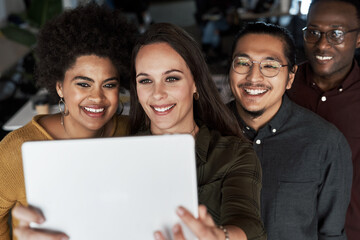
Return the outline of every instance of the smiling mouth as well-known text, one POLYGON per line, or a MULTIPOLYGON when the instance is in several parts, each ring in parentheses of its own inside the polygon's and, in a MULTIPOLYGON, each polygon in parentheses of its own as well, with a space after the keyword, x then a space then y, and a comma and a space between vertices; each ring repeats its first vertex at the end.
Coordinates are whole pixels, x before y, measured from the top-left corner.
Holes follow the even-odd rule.
POLYGON ((84 107, 85 110, 92 113, 100 113, 104 111, 106 109, 104 108, 96 108, 84 107))
POLYGON ((317 60, 324 61, 330 60, 334 57, 328 56, 323 56, 317 55, 315 57, 317 60))
POLYGON ((173 105, 170 105, 166 107, 157 107, 151 106, 156 112, 163 113, 167 111, 168 111, 173 108, 176 104, 171 104, 173 105))
POLYGON ((255 95, 260 95, 265 93, 269 90, 267 89, 253 89, 243 88, 246 93, 250 95, 257 96, 255 95))

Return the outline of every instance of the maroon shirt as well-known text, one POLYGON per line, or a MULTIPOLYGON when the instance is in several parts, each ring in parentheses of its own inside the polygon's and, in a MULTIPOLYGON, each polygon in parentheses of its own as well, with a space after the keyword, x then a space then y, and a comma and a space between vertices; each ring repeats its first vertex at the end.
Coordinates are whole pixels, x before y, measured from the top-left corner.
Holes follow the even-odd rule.
POLYGON ((312 80, 312 73, 310 69, 310 65, 307 63, 300 65, 291 89, 287 91, 288 97, 298 104, 316 113, 335 125, 344 135, 349 143, 352 151, 353 171, 353 180, 351 197, 351 201, 347 212, 346 221, 346 232, 349 240, 359 239, 360 233, 360 68, 355 60, 351 71, 339 87, 325 92, 318 87, 312 80))

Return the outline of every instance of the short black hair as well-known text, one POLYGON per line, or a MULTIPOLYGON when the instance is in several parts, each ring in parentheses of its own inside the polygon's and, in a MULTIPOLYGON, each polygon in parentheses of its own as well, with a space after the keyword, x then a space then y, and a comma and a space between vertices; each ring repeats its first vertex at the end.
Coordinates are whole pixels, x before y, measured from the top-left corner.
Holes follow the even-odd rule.
POLYGON ((94 3, 90 3, 76 8, 72 10, 68 10, 46 23, 39 32, 35 54, 37 59, 36 74, 37 86, 46 88, 53 97, 57 97, 56 90, 56 82, 64 80, 65 73, 75 62, 79 56, 88 55, 93 55, 109 58, 117 70, 122 85, 129 84, 129 73, 131 52, 135 39, 136 28, 131 24, 129 24, 125 17, 118 11, 114 11, 94 3))
POLYGON ((268 23, 260 22, 250 22, 243 26, 243 28, 237 33, 233 42, 232 49, 232 54, 233 56, 238 41, 240 38, 248 34, 265 34, 279 38, 284 44, 284 54, 286 59, 289 66, 289 70, 292 71, 296 63, 296 49, 293 37, 289 31, 285 28, 280 26, 268 23))
POLYGON ((311 9, 316 3, 323 2, 343 2, 348 3, 354 6, 356 9, 358 21, 360 24, 360 0, 312 0, 312 1, 309 7, 309 11, 308 11, 309 13, 311 9))

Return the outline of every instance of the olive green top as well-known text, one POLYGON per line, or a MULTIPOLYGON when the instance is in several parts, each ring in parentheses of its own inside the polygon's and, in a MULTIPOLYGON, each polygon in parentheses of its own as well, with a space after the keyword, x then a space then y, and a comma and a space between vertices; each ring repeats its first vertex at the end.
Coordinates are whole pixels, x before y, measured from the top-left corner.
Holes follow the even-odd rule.
MULTIPOLYGON (((260 163, 253 149, 251 143, 234 136, 223 136, 217 131, 208 129, 206 125, 202 125, 195 139, 196 145, 196 159, 197 171, 198 193, 199 204, 204 204, 213 218, 217 225, 234 225, 241 228, 246 234, 249 240, 266 239, 266 235, 260 215, 260 196, 262 177, 260 163)), ((151 134, 149 130, 138 134, 143 135, 151 134)))

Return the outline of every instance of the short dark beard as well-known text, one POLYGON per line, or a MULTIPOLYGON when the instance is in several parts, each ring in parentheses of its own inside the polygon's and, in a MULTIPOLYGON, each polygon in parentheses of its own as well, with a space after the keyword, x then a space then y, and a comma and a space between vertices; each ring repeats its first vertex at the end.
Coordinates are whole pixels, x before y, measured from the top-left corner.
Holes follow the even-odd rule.
POLYGON ((254 119, 260 117, 265 111, 265 109, 263 109, 256 111, 250 111, 246 109, 246 108, 241 105, 240 105, 244 112, 252 118, 254 119))

